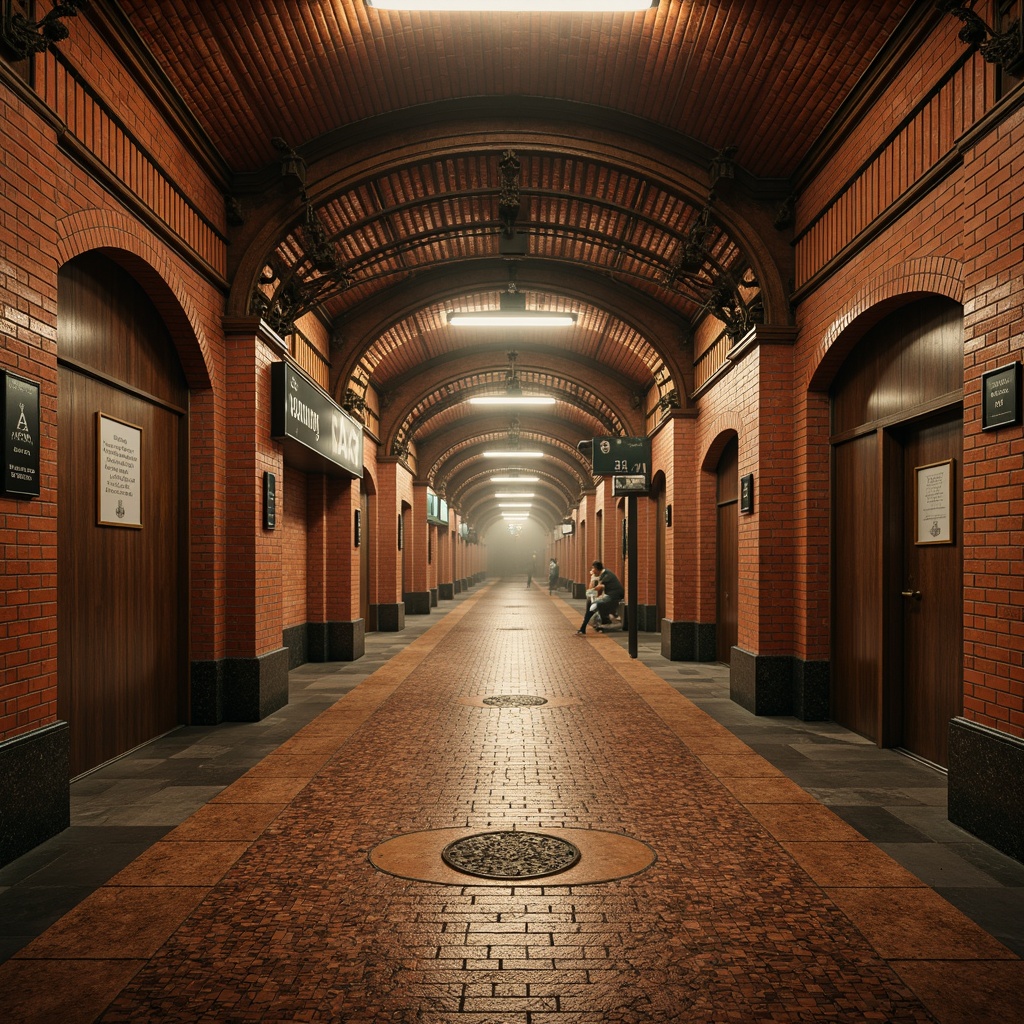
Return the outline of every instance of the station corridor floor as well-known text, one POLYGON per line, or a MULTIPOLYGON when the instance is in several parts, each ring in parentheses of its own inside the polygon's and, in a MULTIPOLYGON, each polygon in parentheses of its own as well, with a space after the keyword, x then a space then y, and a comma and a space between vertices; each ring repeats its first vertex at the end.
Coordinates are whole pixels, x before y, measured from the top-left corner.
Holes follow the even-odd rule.
POLYGON ((548 1024, 816 1022, 1011 1022, 1024 1019, 1023 868, 948 826, 937 842, 913 843, 909 832, 941 831, 941 775, 824 723, 801 731, 794 722, 756 719, 710 693, 723 677, 704 667, 656 661, 650 637, 646 657, 630 659, 622 635, 575 637, 582 605, 519 580, 482 583, 400 635, 374 635, 363 663, 295 669, 293 704, 261 723, 184 729, 74 784, 74 828, 0 871, 0 987, 3 1021, 258 1022, 548 1024), (816 789, 754 749, 774 745, 829 764, 816 789), (48 892, 72 904, 36 929, 18 912, 48 892), (868 837, 884 816, 876 805, 903 801, 910 811, 882 842, 868 837), (862 832, 824 802, 855 776, 860 797, 847 801, 862 832), (111 866, 103 882, 76 890, 72 878, 91 856, 111 866), (951 871, 948 894, 963 896, 968 913, 943 897, 942 874, 951 871), (105 828, 118 838, 99 855, 95 841, 105 828), (967 867, 951 868, 952 848, 965 852, 967 867), (983 897, 965 896, 973 870, 983 897), (175 770, 191 774, 174 786, 161 784, 175 770))

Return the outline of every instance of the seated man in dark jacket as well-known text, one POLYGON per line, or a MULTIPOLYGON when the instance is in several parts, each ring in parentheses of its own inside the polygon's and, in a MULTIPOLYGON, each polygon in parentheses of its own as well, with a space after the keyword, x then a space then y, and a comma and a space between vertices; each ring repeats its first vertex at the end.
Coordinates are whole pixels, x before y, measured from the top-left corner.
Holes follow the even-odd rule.
MULTIPOLYGON (((588 604, 587 610, 580 628, 577 632, 580 636, 585 634, 587 625, 596 609, 601 625, 607 625, 617 610, 625 595, 624 588, 621 582, 616 575, 604 567, 600 561, 593 561, 592 566, 593 573, 597 578, 598 588, 598 594, 593 603, 588 604)), ((600 625, 594 628, 600 631, 600 625)))

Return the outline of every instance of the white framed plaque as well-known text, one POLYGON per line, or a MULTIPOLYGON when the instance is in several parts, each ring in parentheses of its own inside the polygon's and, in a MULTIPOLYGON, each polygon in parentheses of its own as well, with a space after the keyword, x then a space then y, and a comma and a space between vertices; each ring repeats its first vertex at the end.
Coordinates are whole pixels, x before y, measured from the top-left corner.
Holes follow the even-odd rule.
POLYGON ((952 458, 944 461, 915 468, 916 502, 916 534, 915 543, 919 545, 952 544, 954 540, 953 530, 954 526, 954 463, 952 458))
POLYGON ((142 529, 141 468, 142 428, 97 411, 97 525, 142 529))

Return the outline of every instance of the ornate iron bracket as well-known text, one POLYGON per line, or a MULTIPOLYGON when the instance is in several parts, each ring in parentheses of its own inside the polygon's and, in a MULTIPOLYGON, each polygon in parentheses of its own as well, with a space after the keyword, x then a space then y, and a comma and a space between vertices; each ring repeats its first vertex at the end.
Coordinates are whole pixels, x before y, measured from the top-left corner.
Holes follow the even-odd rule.
POLYGON ((521 163, 516 153, 512 150, 506 150, 499 164, 500 180, 498 211, 504 237, 510 239, 514 237, 516 221, 520 211, 520 177, 521 163))
POLYGON ((15 0, 3 0, 3 19, 0 31, 0 48, 15 60, 21 60, 46 50, 65 40, 70 33, 63 20, 73 17, 90 4, 88 0, 61 0, 55 3, 50 11, 39 21, 31 21, 24 12, 30 8, 29 4, 16 4, 22 10, 15 10, 15 0))
POLYGON ((1024 77, 1024 3, 1019 4, 1018 17, 1003 31, 989 26, 973 9, 976 0, 961 2, 957 0, 936 0, 935 6, 940 12, 957 18, 964 24, 957 37, 969 46, 976 46, 986 62, 999 66, 1015 77, 1024 77))

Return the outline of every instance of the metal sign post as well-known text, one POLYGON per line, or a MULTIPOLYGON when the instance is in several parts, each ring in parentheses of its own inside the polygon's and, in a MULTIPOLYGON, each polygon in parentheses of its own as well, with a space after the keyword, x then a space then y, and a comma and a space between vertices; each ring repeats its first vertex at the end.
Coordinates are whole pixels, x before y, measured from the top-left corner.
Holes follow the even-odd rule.
POLYGON ((627 602, 628 606, 628 651, 631 658, 636 659, 638 652, 638 612, 637 608, 638 592, 637 567, 637 496, 634 491, 627 496, 627 519, 628 523, 627 546, 627 558, 629 566, 627 602))

